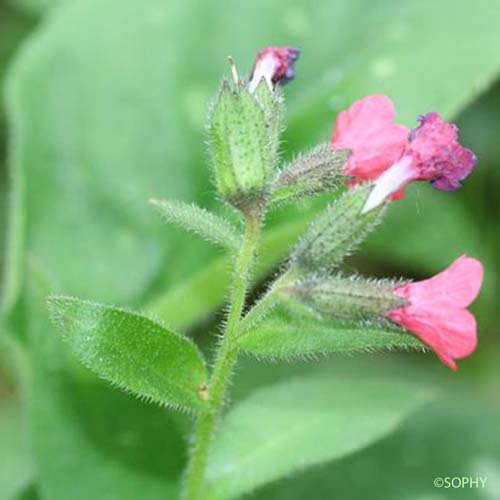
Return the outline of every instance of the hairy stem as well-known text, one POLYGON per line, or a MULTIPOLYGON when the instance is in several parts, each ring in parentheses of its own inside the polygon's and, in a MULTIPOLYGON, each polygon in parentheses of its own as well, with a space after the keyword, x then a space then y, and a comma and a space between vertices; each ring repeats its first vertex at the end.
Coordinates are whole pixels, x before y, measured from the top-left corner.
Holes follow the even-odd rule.
POLYGON ((248 288, 252 265, 260 236, 261 216, 249 215, 246 219, 246 231, 235 263, 233 282, 225 331, 218 348, 215 362, 209 386, 209 411, 200 415, 197 420, 189 462, 186 473, 183 496, 184 500, 201 500, 205 491, 205 474, 209 450, 212 443, 218 419, 223 405, 224 399, 238 354, 238 350, 234 341, 238 335, 246 294, 248 288))
POLYGON ((295 279, 300 276, 300 271, 294 268, 290 268, 272 283, 267 291, 251 309, 247 312, 245 316, 241 319, 237 337, 239 339, 248 333, 253 329, 272 312, 275 308, 282 300, 280 293, 281 288, 285 287, 295 279))

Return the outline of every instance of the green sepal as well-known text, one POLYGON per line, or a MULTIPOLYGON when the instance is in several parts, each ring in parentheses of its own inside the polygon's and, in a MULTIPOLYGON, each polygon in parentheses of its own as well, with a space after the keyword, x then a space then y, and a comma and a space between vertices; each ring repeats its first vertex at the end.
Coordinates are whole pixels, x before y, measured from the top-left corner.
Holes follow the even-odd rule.
POLYGON ((394 294, 394 289, 403 283, 387 279, 367 279, 356 275, 350 276, 322 274, 318 273, 309 275, 299 279, 283 288, 281 292, 302 303, 321 314, 330 318, 351 320, 358 319, 371 319, 376 320, 383 317, 389 311, 404 306, 407 302, 402 298, 394 294))
POLYGON ((293 251, 290 260, 292 266, 309 272, 321 269, 333 269, 362 242, 380 221, 384 210, 385 204, 365 214, 360 214, 371 189, 371 185, 364 185, 357 188, 350 189, 317 216, 293 251))
POLYGON ((215 104, 210 114, 208 128, 208 141, 215 181, 219 194, 227 201, 241 210, 263 203, 269 181, 278 161, 279 133, 281 125, 281 115, 280 94, 275 95, 261 84, 255 94, 251 94, 246 87, 240 84, 233 86, 224 81, 215 104))
POLYGON ((350 150, 333 150, 329 144, 321 144, 308 153, 300 156, 282 169, 273 181, 269 201, 270 205, 282 205, 333 190, 345 183, 346 177, 342 175, 341 170, 351 154, 350 150))

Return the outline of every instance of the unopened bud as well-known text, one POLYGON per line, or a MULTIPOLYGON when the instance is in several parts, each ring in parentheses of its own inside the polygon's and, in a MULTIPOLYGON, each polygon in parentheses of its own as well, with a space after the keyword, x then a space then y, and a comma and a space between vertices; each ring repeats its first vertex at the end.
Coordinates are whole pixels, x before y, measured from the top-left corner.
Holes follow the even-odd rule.
POLYGON ((366 184, 348 191, 337 200, 326 208, 313 222, 292 253, 291 258, 291 266, 308 271, 316 271, 322 268, 330 269, 336 266, 361 243, 380 220, 385 206, 379 207, 363 215, 361 211, 372 186, 366 184))
POLYGON ((350 156, 350 150, 333 150, 327 143, 317 147, 307 154, 301 156, 281 170, 274 180, 271 188, 270 203, 275 204, 287 203, 329 191, 343 183, 346 179, 341 173, 342 168, 350 156))
POLYGON ((243 84, 232 85, 224 80, 216 103, 210 117, 208 129, 208 138, 217 188, 222 197, 238 208, 244 210, 253 205, 261 203, 277 163, 280 125, 279 96, 274 96, 265 84, 259 86, 255 93, 250 93, 243 84))
POLYGON ((292 47, 267 47, 258 53, 252 71, 250 78, 249 87, 250 92, 254 92, 262 81, 265 81, 268 86, 271 90, 278 85, 283 85, 287 83, 295 77, 295 69, 294 64, 300 54, 299 49, 292 47))
POLYGON ((306 305, 315 311, 323 315, 343 319, 382 319, 389 311, 405 305, 406 301, 394 293, 394 289, 401 284, 388 280, 368 280, 357 276, 345 277, 341 275, 332 276, 315 274, 305 277, 285 287, 282 291, 296 300, 306 305))

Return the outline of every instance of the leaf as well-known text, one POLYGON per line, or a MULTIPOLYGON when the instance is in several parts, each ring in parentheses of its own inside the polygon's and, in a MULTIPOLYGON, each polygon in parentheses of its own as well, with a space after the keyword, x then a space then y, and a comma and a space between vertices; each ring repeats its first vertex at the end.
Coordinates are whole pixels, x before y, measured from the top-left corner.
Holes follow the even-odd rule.
MULTIPOLYGON (((257 50, 269 43, 269 33, 284 43, 295 43, 303 48, 296 81, 286 89, 289 117, 285 156, 307 145, 328 139, 336 112, 361 95, 384 91, 395 100, 399 116, 410 125, 419 112, 434 108, 448 116, 461 109, 494 79, 500 67, 498 17, 489 0, 481 0, 473 7, 447 0, 435 5, 429 0, 410 0, 396 4, 389 0, 361 5, 345 0, 337 2, 321 1, 307 8, 301 3, 263 0, 229 5, 219 0, 203 6, 191 1, 148 0, 146 6, 131 0, 75 0, 55 9, 20 55, 9 76, 7 99, 11 129, 10 168, 16 181, 11 212, 6 300, 10 308, 19 292, 20 254, 27 241, 56 275, 64 292, 120 303, 137 303, 161 282, 164 294, 190 280, 213 258, 210 250, 158 228, 144 202, 152 195, 188 199, 205 206, 210 189, 202 135, 207 105, 225 68, 228 46, 238 63, 248 68, 257 50), (120 32, 109 31, 108 25, 122 25, 120 32), (103 291, 100 280, 115 284, 103 291), (123 269, 133 270, 133 279, 122 273, 123 269), (420 20, 434 13, 422 28, 420 20), (198 40, 204 40, 204 50, 198 50, 198 40), (416 67, 425 78, 415 78, 416 67), (193 31, 193 19, 200 20, 193 31), (446 19, 447 30, 440 29, 446 19), (218 37, 212 37, 216 25, 218 37)), ((223 282, 214 287, 214 295, 223 295, 223 282)), ((295 212, 290 211, 282 218, 290 220, 295 212)), ((286 249, 278 242, 276 251, 286 249)))
POLYGON ((397 429, 408 415, 430 400, 431 393, 428 388, 397 381, 353 379, 345 380, 323 374, 298 378, 257 391, 232 409, 225 418, 214 444, 207 473, 209 487, 206 498, 222 500, 235 498, 269 482, 316 464, 341 458, 365 447, 397 429))
POLYGON ((295 99, 289 108, 293 109, 287 140, 299 146, 311 144, 303 130, 311 129, 324 140, 330 136, 333 123, 332 115, 345 108, 355 99, 374 93, 382 93, 391 97, 396 105, 398 122, 414 127, 417 115, 434 109, 449 118, 465 107, 495 81, 499 70, 500 56, 492 51, 493 38, 498 43, 500 35, 494 27, 499 18, 497 5, 489 0, 482 0, 474 7, 449 0, 440 1, 438 6, 430 0, 399 2, 385 0, 377 3, 325 2, 308 14, 298 7, 302 20, 312 22, 308 26, 315 34, 314 41, 310 32, 305 29, 297 42, 308 56, 300 60, 299 73, 306 93, 292 88, 295 99), (446 80, 446 92, 441 92, 436 84, 440 76, 446 80), (330 62, 326 64, 322 48, 323 43, 328 47, 330 62), (445 18, 450 29, 440 29, 445 18), (485 55, 485 59, 477 60, 478 51, 485 55), (336 26, 333 33, 326 30, 328 26, 336 26), (426 19, 425 28, 421 28, 420 21, 426 19), (416 71, 425 77, 415 79, 416 71), (362 7, 355 15, 352 10, 362 7), (354 15, 357 23, 351 23, 354 15))
MULTIPOLYGON (((231 256, 227 255, 218 258, 183 282, 179 285, 156 297, 146 309, 157 317, 168 319, 169 324, 178 329, 184 329, 203 319, 223 304, 227 287, 230 282, 231 272, 231 256)), ((257 266, 255 280, 263 279, 273 267, 277 265, 282 257, 284 252, 294 241, 306 227, 307 219, 303 215, 290 222, 268 230, 263 238, 262 247, 258 254, 260 258, 257 266)))
POLYGON ((36 460, 40 497, 57 500, 87 500, 91 498, 110 500, 156 500, 160 498, 177 498, 179 494, 179 480, 184 464, 185 448, 176 414, 154 405, 148 405, 90 376, 90 372, 81 370, 72 353, 64 349, 67 345, 55 334, 47 311, 45 297, 50 291, 50 285, 42 273, 30 269, 25 294, 29 320, 26 325, 30 349, 31 367, 29 381, 29 412, 32 419, 31 432, 36 460))
POLYGON ((33 480, 34 474, 31 452, 26 426, 27 422, 20 406, 4 399, 0 403, 0 454, 3 458, 0 470, 0 497, 4 500, 14 500, 21 491, 33 480))
POLYGON ((299 357, 309 357, 324 354, 381 350, 404 349, 424 349, 423 344, 412 335, 392 325, 388 322, 374 323, 358 323, 321 318, 304 312, 299 316, 282 307, 258 324, 255 330, 250 331, 239 339, 239 343, 243 351, 261 358, 284 359, 299 357))
POLYGON ((428 408, 422 411, 401 428, 390 436, 367 449, 362 453, 352 455, 339 462, 333 463, 321 468, 311 469, 279 483, 272 484, 249 497, 253 500, 304 500, 313 491, 316 498, 330 498, 333 490, 337 498, 361 499, 373 497, 373 492, 377 491, 377 498, 389 500, 436 498, 435 477, 487 477, 484 487, 455 488, 448 498, 463 500, 476 500, 495 499, 500 478, 500 438, 498 416, 498 409, 490 407, 471 393, 465 393, 453 382, 454 388, 428 408), (462 404, 467 399, 467 405, 462 404))
POLYGON ((11 4, 31 15, 36 14, 42 15, 51 8, 62 2, 67 0, 9 0, 11 4))
POLYGON ((110 382, 145 399, 170 406, 199 411, 206 408, 206 404, 200 395, 199 388, 207 382, 208 374, 201 355, 196 346, 190 340, 167 329, 161 325, 143 316, 110 306, 63 296, 51 296, 48 301, 52 321, 58 328, 76 356, 83 364, 110 382))
POLYGON ((217 215, 195 205, 175 200, 161 200, 151 199, 150 201, 159 211, 162 216, 169 222, 201 236, 205 239, 213 243, 232 249, 238 248, 241 237, 238 232, 229 221, 217 215))

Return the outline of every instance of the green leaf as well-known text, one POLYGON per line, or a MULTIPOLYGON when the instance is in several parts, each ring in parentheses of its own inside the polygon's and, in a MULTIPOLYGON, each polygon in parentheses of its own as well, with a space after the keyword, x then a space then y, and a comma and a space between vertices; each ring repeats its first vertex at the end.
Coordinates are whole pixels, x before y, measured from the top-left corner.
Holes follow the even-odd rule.
POLYGON ((475 394, 463 392, 454 381, 448 392, 448 399, 444 396, 439 401, 422 411, 396 432, 367 449, 363 453, 351 455, 343 460, 317 469, 312 469, 267 487, 250 496, 251 500, 302 500, 309 497, 310 491, 314 491, 315 498, 329 499, 334 491, 336 498, 361 499, 372 498, 374 493, 385 500, 418 500, 438 498, 433 480, 437 477, 487 477, 484 487, 455 488, 448 496, 441 497, 459 500, 476 500, 495 499, 500 481, 500 431, 497 406, 490 407, 475 394))
POLYGON ((191 410, 202 410, 206 408, 206 404, 198 389, 207 383, 208 374, 201 355, 194 343, 182 336, 143 316, 113 307, 63 296, 51 296, 48 301, 52 321, 58 328, 76 356, 81 362, 100 376, 122 388, 138 395, 143 398, 166 405, 191 410))
POLYGON ((150 201, 159 211, 162 216, 169 222, 198 235, 213 243, 232 249, 238 248, 241 237, 236 228, 227 220, 217 215, 195 205, 175 200, 162 200, 151 199, 150 201))
POLYGON ((423 344, 412 335, 392 325, 388 322, 373 323, 351 322, 319 317, 305 311, 300 311, 300 315, 290 312, 291 304, 287 308, 283 307, 276 311, 239 339, 239 343, 243 351, 261 358, 284 359, 299 357, 309 357, 323 354, 400 349, 424 349, 423 344))
POLYGON ((26 12, 30 14, 42 14, 65 0, 9 0, 9 3, 26 12))
POLYGON ((55 334, 47 311, 45 298, 51 290, 45 276, 37 270, 30 270, 25 294, 29 320, 26 324, 30 350, 29 411, 31 418, 31 432, 36 460, 40 497, 55 500, 87 500, 91 498, 111 500, 156 500, 160 498, 177 498, 179 494, 179 480, 184 464, 185 445, 181 436, 180 415, 154 405, 149 405, 98 380, 74 361, 74 357, 61 338, 55 334))
POLYGON ((259 390, 231 410, 224 420, 214 444, 207 473, 210 484, 206 499, 222 500, 235 498, 269 482, 290 474, 296 470, 340 458, 359 450, 397 429, 408 415, 430 400, 431 394, 428 388, 397 381, 375 380, 356 378, 345 380, 324 374, 299 378, 259 390))
POLYGON ((489 0, 481 0, 473 6, 448 0, 435 3, 431 0, 396 2, 389 0, 373 3, 362 0, 357 2, 322 2, 314 9, 297 8, 295 12, 303 22, 309 21, 308 30, 304 27, 298 42, 303 50, 303 56, 300 61, 299 74, 307 93, 293 88, 295 100, 290 106, 292 113, 287 140, 300 145, 311 144, 303 130, 310 129, 325 139, 330 136, 333 122, 332 115, 348 106, 353 100, 374 93, 384 93, 395 101, 398 122, 414 127, 418 113, 435 110, 449 118, 465 107, 495 81, 500 67, 500 55, 494 53, 493 46, 500 41, 500 35, 495 27, 500 17, 496 3, 489 0), (435 82, 442 77, 446 82, 446 92, 441 92, 435 82), (326 64, 323 49, 325 43, 330 55, 326 64), (447 30, 440 29, 445 18, 448 26, 447 30), (426 18, 425 28, 419 21, 426 18), (328 31, 328 27, 334 27, 333 33, 328 31), (416 72, 423 77, 416 79, 416 72), (477 53, 486 57, 477 58, 477 53))
POLYGON ((0 497, 4 500, 14 500, 21 491, 33 480, 34 472, 25 416, 22 411, 19 405, 4 399, 0 403, 0 456, 2 456, 2 465, 0 468, 0 497))
MULTIPOLYGON (((204 268, 195 273, 188 279, 155 298, 147 308, 151 314, 168 320, 169 324, 178 329, 184 329, 203 319, 223 304, 230 281, 231 273, 231 255, 225 255, 213 261, 204 268)), ((267 231, 263 238, 262 247, 259 253, 260 258, 256 269, 256 280, 263 279, 273 267, 277 265, 282 257, 284 252, 297 238, 307 225, 308 217, 301 216, 286 224, 282 224, 267 231)))
MULTIPOLYGON (((197 2, 147 0, 147 6, 131 0, 75 0, 55 9, 20 55, 11 72, 7 92, 11 134, 10 167, 15 180, 15 210, 11 212, 6 300, 11 307, 19 289, 20 255, 25 241, 44 259, 67 293, 90 296, 98 294, 104 300, 120 303, 136 303, 161 282, 165 292, 182 286, 205 268, 212 255, 208 249, 190 243, 159 228, 144 203, 153 195, 186 199, 205 205, 209 188, 203 141, 206 105, 226 67, 228 47, 239 64, 248 68, 258 48, 269 44, 269 33, 284 43, 295 43, 304 49, 298 67, 299 78, 286 88, 289 117, 285 155, 328 138, 336 112, 354 99, 373 92, 385 92, 395 100, 400 118, 410 125, 419 112, 434 108, 448 116, 463 108, 494 79, 500 66, 498 16, 489 0, 480 0, 473 7, 447 0, 435 5, 429 0, 385 1, 374 3, 324 0, 306 8, 299 0, 288 2, 264 0, 230 5, 219 0, 202 6, 197 2), (120 32, 109 31, 109 25, 122 25, 120 32), (115 284, 102 290, 100 280, 115 284), (203 40, 205 50, 199 50, 198 40, 203 40), (218 37, 213 37, 213 26, 217 26, 218 37), (134 270, 132 278, 123 269, 134 270), (417 71, 426 78, 414 78, 417 71), (440 29, 446 19, 447 30, 440 29), (232 23, 219 22, 228 17, 232 23), (74 237, 65 237, 71 229, 74 237)), ((223 283, 214 285, 214 296, 223 295, 223 283)), ((286 251, 279 242, 276 251, 286 251)))

